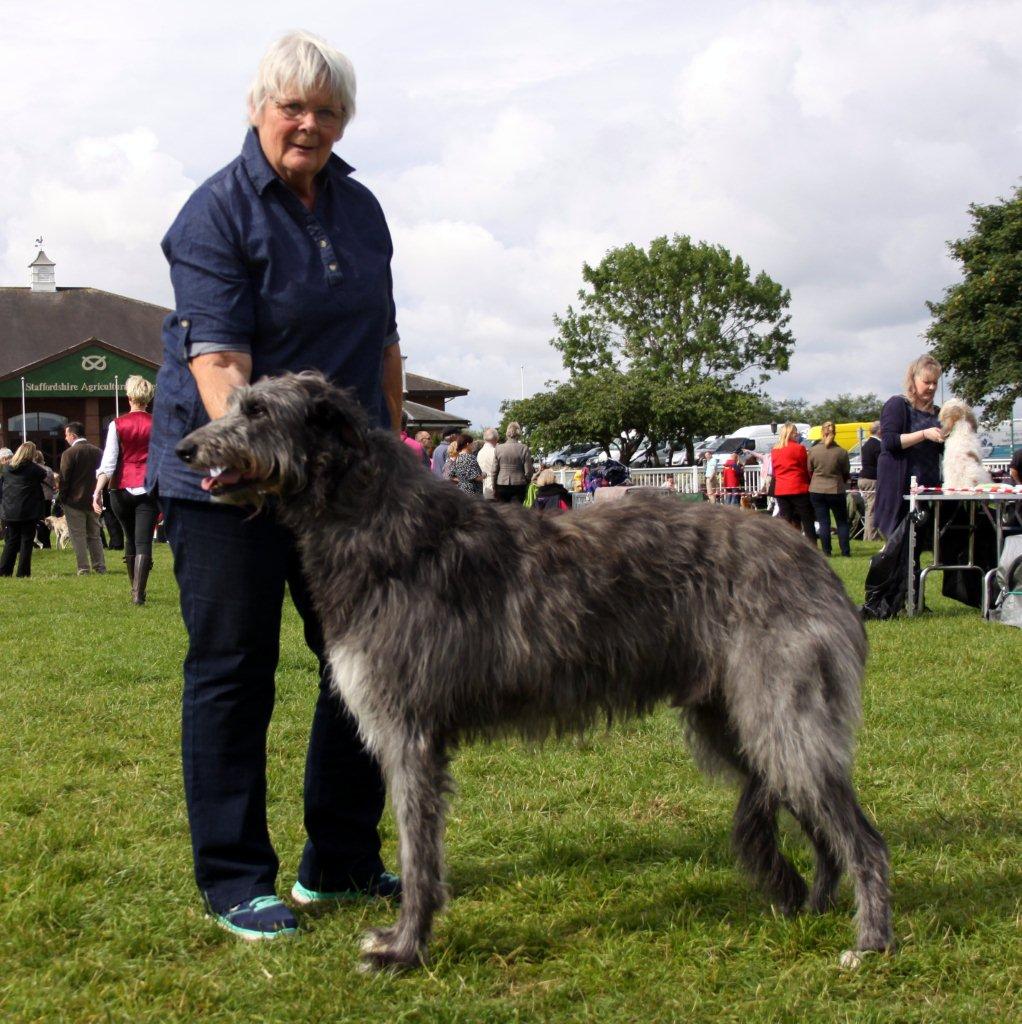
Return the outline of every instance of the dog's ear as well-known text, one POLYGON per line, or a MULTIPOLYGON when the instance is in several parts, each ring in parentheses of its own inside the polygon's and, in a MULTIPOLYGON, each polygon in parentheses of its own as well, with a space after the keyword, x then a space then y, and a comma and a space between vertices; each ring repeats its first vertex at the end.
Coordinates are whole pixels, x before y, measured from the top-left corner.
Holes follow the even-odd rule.
POLYGON ((366 450, 368 425, 365 415, 350 389, 341 389, 334 386, 321 373, 300 374, 303 384, 309 395, 309 425, 324 433, 341 439, 345 446, 363 454, 366 450))

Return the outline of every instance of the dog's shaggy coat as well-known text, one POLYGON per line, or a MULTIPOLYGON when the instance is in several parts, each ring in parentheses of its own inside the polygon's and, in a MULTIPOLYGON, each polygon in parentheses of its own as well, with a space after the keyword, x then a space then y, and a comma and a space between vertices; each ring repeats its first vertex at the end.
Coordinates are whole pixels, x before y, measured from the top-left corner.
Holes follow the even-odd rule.
POLYGON ((939 416, 941 426, 945 433, 945 446, 943 460, 943 484, 945 488, 970 489, 993 481, 984 465, 978 434, 978 421, 970 405, 959 399, 949 399, 942 405, 939 416))
POLYGON ((826 562, 793 530, 768 518, 653 493, 555 518, 475 498, 424 471, 392 433, 369 431, 353 399, 316 374, 268 379, 234 393, 227 415, 182 439, 177 454, 197 468, 225 470, 203 484, 220 499, 250 505, 276 494, 281 519, 296 535, 321 621, 335 685, 384 769, 397 816, 404 892, 397 925, 367 935, 362 954, 369 967, 411 966, 424 961, 433 918, 444 899, 442 839, 449 756, 461 740, 513 732, 535 737, 587 728, 598 721, 644 713, 664 700, 681 709, 689 741, 702 767, 725 770, 742 780, 732 839, 740 861, 785 913, 831 908, 843 868, 851 873, 858 907, 858 950, 884 950, 892 945, 887 852, 883 839, 861 811, 851 781, 852 752, 867 645, 858 616, 826 562), (815 846, 816 871, 812 892, 778 847, 777 817, 781 808, 789 809, 815 846))

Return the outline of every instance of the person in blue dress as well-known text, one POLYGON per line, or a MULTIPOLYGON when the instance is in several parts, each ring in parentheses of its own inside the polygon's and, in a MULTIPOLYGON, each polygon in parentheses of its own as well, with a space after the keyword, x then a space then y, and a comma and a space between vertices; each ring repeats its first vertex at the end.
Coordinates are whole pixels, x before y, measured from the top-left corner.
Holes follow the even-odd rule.
POLYGON ((881 450, 877 460, 875 523, 883 538, 889 538, 908 512, 908 502, 903 499, 914 476, 919 486, 937 487, 941 482, 940 458, 943 451, 943 433, 939 423, 939 408, 933 404, 942 370, 941 364, 928 353, 913 361, 906 370, 904 394, 891 397, 884 405, 880 416, 881 450))
POLYGON ((184 665, 182 741, 184 783, 196 878, 209 912, 222 927, 244 939, 274 938, 297 931, 297 917, 277 895, 278 858, 269 837, 266 810, 266 736, 273 707, 283 599, 286 587, 304 623, 305 640, 319 661, 319 686, 306 758, 303 810, 307 839, 291 895, 296 905, 327 904, 356 896, 398 896, 401 882, 383 869, 378 829, 385 793, 379 765, 363 747, 351 715, 332 691, 320 625, 312 607, 293 539, 276 521, 271 506, 256 514, 210 502, 196 475, 174 456, 174 446, 187 432, 224 413, 232 392, 253 380, 287 371, 320 370, 337 384, 352 389, 374 425, 400 430, 402 372, 391 276, 392 242, 380 204, 332 149, 355 114, 355 78, 349 59, 315 36, 297 31, 275 42, 264 56, 248 98, 250 122, 240 156, 201 185, 184 205, 162 242, 174 290, 176 306, 163 325, 164 360, 158 375, 146 488, 160 495, 189 644, 184 665))

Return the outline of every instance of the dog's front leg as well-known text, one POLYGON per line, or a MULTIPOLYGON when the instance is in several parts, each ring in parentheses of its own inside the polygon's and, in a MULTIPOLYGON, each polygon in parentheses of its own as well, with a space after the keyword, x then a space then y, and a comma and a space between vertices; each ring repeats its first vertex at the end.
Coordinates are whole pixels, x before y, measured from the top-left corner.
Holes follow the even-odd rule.
POLYGON ((402 904, 398 921, 392 928, 369 931, 362 942, 362 958, 365 970, 404 969, 418 966, 426 961, 433 916, 444 902, 443 838, 446 794, 450 788, 445 750, 441 740, 421 734, 395 737, 393 742, 383 744, 380 752, 397 818, 402 880, 402 904))

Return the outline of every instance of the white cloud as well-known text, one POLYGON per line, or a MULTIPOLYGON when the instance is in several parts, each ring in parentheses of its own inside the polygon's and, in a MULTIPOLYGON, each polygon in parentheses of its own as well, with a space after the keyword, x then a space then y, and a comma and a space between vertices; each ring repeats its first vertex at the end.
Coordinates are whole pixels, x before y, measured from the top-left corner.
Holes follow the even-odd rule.
MULTIPOLYGON (((347 5, 343 16, 324 10, 308 25, 351 53, 360 77, 360 113, 338 149, 382 199, 395 237, 399 321, 411 368, 465 385, 472 392, 453 406, 478 423, 493 421, 500 398, 518 395, 523 364, 529 391, 560 372, 550 318, 575 299, 583 261, 595 262, 612 246, 678 232, 725 245, 790 288, 797 345, 792 371, 772 384, 773 392, 817 398, 837 390, 896 391, 903 364, 921 349, 926 306, 957 275, 944 243, 968 230, 967 205, 1006 195, 1015 183, 1022 114, 1022 68, 1010 48, 1022 33, 1022 10, 1017 3, 722 2, 713 6, 642 1, 491 4, 484 19, 477 5, 456 0, 442 9, 401 2, 347 5)), ((33 238, 42 232, 62 282, 92 284, 166 303, 170 293, 157 244, 188 189, 231 158, 241 141, 241 99, 262 47, 285 28, 277 4, 202 6, 187 0, 171 8, 142 3, 127 22, 112 3, 45 13, 13 25, 0 74, 10 116, 0 147, 8 185, 0 199, 0 268, 7 284, 24 282, 33 238)))
MULTIPOLYGON (((157 243, 171 220, 196 184, 184 175, 179 161, 159 151, 157 139, 150 129, 141 128, 118 136, 80 138, 72 146, 66 160, 28 169, 28 160, 17 160, 17 189, 8 192, 9 206, 1 207, 5 241, 3 257, 4 277, 18 284, 27 283, 26 258, 32 239, 41 234, 58 266, 58 285, 88 285, 147 299, 160 277, 165 277, 165 264, 157 243)), ((169 286, 158 290, 169 301, 169 286)))

